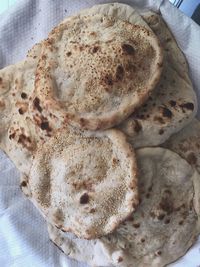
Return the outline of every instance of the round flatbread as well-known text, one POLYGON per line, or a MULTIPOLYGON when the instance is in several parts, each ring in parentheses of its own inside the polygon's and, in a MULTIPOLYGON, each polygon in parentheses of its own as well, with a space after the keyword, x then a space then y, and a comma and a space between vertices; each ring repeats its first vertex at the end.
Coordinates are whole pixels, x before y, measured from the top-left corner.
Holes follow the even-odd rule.
MULTIPOLYGON (((50 137, 60 128, 64 127, 62 120, 58 118, 48 111, 38 97, 33 97, 36 67, 41 53, 42 42, 37 44, 29 51, 27 56, 24 61, 11 66, 7 67, 0 71, 0 123, 0 146, 7 154, 15 164, 22 174, 22 186, 27 181, 32 159, 38 144, 42 141, 46 141, 50 137)), ((99 13, 106 16, 107 15, 124 20, 127 16, 131 23, 148 27, 135 10, 126 5, 111 4, 105 5, 96 6, 89 10, 81 11, 87 15, 88 11, 91 15, 95 15, 99 13)))
MULTIPOLYGON (((151 30, 137 24, 133 24, 121 19, 113 12, 113 16, 98 14, 94 14, 90 15, 88 10, 88 15, 78 15, 67 19, 53 30, 49 35, 48 39, 43 43, 43 47, 36 73, 36 87, 35 94, 46 110, 55 116, 64 123, 68 122, 73 125, 82 129, 88 129, 93 130, 109 128, 119 123, 128 116, 148 98, 150 93, 155 87, 159 80, 162 68, 162 52, 157 38, 151 30)), ((144 21, 140 18, 143 26, 144 21)), ((114 6, 110 5, 110 9, 114 6)))
POLYGON ((133 144, 135 148, 149 146, 156 146, 166 141, 172 134, 177 132, 186 126, 194 117, 197 111, 197 102, 196 95, 194 91, 189 77, 186 59, 179 48, 174 38, 162 18, 162 17, 151 12, 148 12, 144 17, 149 25, 158 37, 164 49, 164 53, 163 70, 160 81, 156 88, 146 103, 135 112, 126 120, 119 125, 119 129, 126 133, 129 141, 133 144))
MULTIPOLYGON (((0 108, 1 112, 0 117, 0 146, 7 154, 15 164, 22 174, 22 189, 28 179, 28 174, 30 170, 31 162, 34 154, 40 141, 45 141, 54 134, 60 128, 64 127, 62 120, 58 118, 48 111, 38 97, 33 96, 36 67, 41 52, 42 42, 37 44, 29 51, 27 56, 24 61, 11 66, 7 67, 0 71, 0 108)), ((82 12, 84 16, 89 12, 91 15, 102 14, 102 16, 110 16, 122 20, 128 17, 130 22, 136 25, 141 25, 148 28, 147 24, 140 17, 135 10, 126 5, 118 4, 110 4, 106 5, 96 6, 89 10, 83 11, 82 12)))
POLYGON ((168 148, 173 151, 177 153, 183 158, 187 160, 190 164, 196 168, 199 173, 200 173, 200 123, 198 119, 194 119, 193 121, 180 131, 177 133, 171 136, 162 146, 168 148))
POLYGON ((66 231, 75 233, 79 237, 89 239, 101 236, 112 232, 130 213, 134 211, 138 202, 137 187, 137 167, 134 152, 131 146, 127 143, 124 134, 116 130, 108 130, 104 132, 96 133, 94 137, 87 133, 78 133, 68 129, 64 131, 60 132, 46 143, 37 151, 29 176, 29 182, 28 186, 32 192, 31 199, 33 202, 42 212, 47 219, 58 227, 66 231))
POLYGON ((51 240, 55 243, 71 258, 85 262, 92 266, 111 266, 130 267, 134 266, 141 267, 161 267, 176 260, 183 255, 194 242, 200 231, 200 222, 199 218, 200 212, 200 176, 188 163, 177 154, 169 150, 161 148, 144 148, 135 151, 138 160, 139 174, 138 182, 139 182, 140 203, 136 211, 112 233, 99 239, 88 241, 77 238, 61 231, 50 225, 48 228, 51 240))

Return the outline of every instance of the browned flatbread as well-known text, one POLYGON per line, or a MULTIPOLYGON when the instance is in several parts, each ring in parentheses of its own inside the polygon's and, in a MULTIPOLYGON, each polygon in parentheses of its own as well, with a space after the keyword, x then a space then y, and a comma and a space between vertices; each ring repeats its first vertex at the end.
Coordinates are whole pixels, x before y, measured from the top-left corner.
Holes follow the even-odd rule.
POLYGON ((79 133, 69 129, 65 129, 57 134, 46 143, 37 151, 29 176, 28 186, 31 192, 31 199, 38 209, 42 212, 46 219, 65 231, 72 232, 81 238, 85 238, 90 239, 105 235, 111 232, 125 219, 134 211, 138 203, 137 180, 137 166, 134 152, 131 145, 126 142, 125 135, 119 131, 115 130, 109 130, 102 132, 96 132, 95 135, 90 133, 79 133))
POLYGON ((129 17, 126 17, 128 10, 135 10, 126 5, 117 4, 111 5, 105 5, 110 12, 107 16, 101 13, 101 7, 97 15, 98 7, 95 14, 90 15, 90 10, 82 14, 69 18, 59 25, 50 33, 48 38, 43 44, 42 52, 40 57, 36 75, 36 89, 35 94, 46 110, 55 116, 65 124, 67 122, 82 129, 88 129, 93 130, 109 128, 119 123, 129 115, 147 99, 159 80, 162 68, 162 51, 156 36, 148 27, 144 28, 145 22, 136 14, 140 19, 136 24, 129 23, 129 17), (118 15, 121 9, 125 10, 123 20, 118 15))
POLYGON ((130 218, 120 225, 113 233, 98 239, 90 240, 78 239, 73 235, 68 233, 64 233, 52 225, 47 226, 51 240, 65 252, 68 257, 84 262, 92 266, 105 266, 130 267, 134 266, 141 267, 163 267, 181 257, 195 241, 199 234, 200 230, 200 175, 183 159, 177 154, 169 150, 161 148, 144 148, 136 150, 136 156, 138 160, 139 172, 138 183, 139 181, 140 204, 130 218))
POLYGON ((0 123, 1 127, 0 132, 0 146, 7 154, 14 163, 21 173, 25 173, 27 175, 30 170, 31 162, 33 154, 37 147, 37 143, 40 139, 40 135, 35 125, 32 121, 32 117, 29 111, 29 104, 32 98, 34 87, 35 72, 37 63, 37 58, 40 51, 40 45, 35 45, 27 56, 26 60, 11 66, 7 67, 0 71, 0 79, 3 81, 0 85, 0 90, 5 87, 6 92, 1 94, 1 100, 4 105, 1 114, 0 123))
MULTIPOLYGON (((40 57, 42 42, 31 49, 25 61, 15 65, 6 68, 0 71, 1 85, 0 83, 1 93, 1 113, 0 146, 9 156, 13 161, 17 167, 24 175, 23 179, 27 180, 28 174, 33 156, 39 143, 46 140, 53 135, 57 130, 66 126, 66 123, 63 123, 63 118, 56 115, 57 110, 55 106, 53 114, 45 104, 40 98, 34 95, 34 90, 35 82, 37 83, 37 78, 35 79, 36 68, 40 57)), ((133 9, 126 5, 117 5, 103 5, 92 8, 91 10, 91 16, 94 17, 99 13, 103 18, 107 16, 112 17, 117 21, 118 17, 122 25, 127 17, 132 26, 139 30, 141 26, 143 27, 147 25, 133 9)), ((120 49, 123 54, 125 60, 132 56, 128 54, 128 52, 122 52, 122 47, 120 49)), ((81 12, 83 17, 89 14, 89 10, 81 12)), ((71 17, 67 20, 72 21, 71 17)), ((144 35, 143 38, 147 32, 143 32, 144 35)), ((109 112, 108 117, 109 119, 110 117, 109 112)))
POLYGON ((186 126, 194 117, 197 111, 197 102, 196 95, 189 77, 187 63, 185 58, 178 46, 175 40, 161 16, 151 12, 143 13, 143 17, 158 37, 164 49, 164 54, 163 71, 159 83, 146 103, 141 107, 126 120, 119 125, 119 129, 126 133, 130 141, 135 147, 156 146, 166 141, 172 134, 177 132, 186 126))
POLYGON ((190 164, 196 168, 199 173, 200 173, 200 123, 198 119, 194 119, 191 123, 179 132, 171 136, 162 146, 168 148, 177 153, 182 157, 187 160, 190 164))
MULTIPOLYGON (((110 127, 122 121, 134 110, 133 115, 119 126, 128 136, 135 147, 161 144, 172 134, 188 124, 195 114, 197 109, 196 97, 192 88, 185 59, 168 29, 160 17, 152 14, 144 17, 160 39, 165 51, 164 63, 162 67, 162 50, 156 37, 140 15, 132 7, 118 3, 98 6, 82 12, 77 16, 68 18, 51 32, 48 39, 33 48, 24 61, 0 71, 0 145, 13 161, 22 174, 21 187, 51 224, 50 238, 71 257, 98 266, 154 266, 162 266, 180 257, 191 246, 199 232, 200 194, 199 175, 191 166, 176 154, 165 149, 157 148, 145 148, 137 151, 141 175, 139 180, 140 206, 134 211, 138 202, 136 161, 132 148, 126 143, 124 135, 115 129, 93 134, 76 131, 67 125, 69 123, 79 128, 96 130, 110 127), (81 238, 99 238, 94 240, 86 240, 81 238), (72 232, 63 234, 62 230, 72 232), (164 70, 158 82, 163 66, 164 70), (123 221, 133 212, 129 219, 123 221)), ((193 148, 192 155, 183 154, 190 163, 197 167, 199 163, 193 148)))

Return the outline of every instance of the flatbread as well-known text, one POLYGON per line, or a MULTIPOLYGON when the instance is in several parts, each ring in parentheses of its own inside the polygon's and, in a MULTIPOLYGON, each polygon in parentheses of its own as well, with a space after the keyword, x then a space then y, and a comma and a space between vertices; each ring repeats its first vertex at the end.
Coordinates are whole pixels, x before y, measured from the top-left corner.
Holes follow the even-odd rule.
POLYGON ((184 56, 178 47, 174 38, 167 27, 161 16, 154 14, 153 16, 151 12, 144 16, 143 15, 149 25, 154 31, 163 46, 164 50, 163 72, 159 83, 157 87, 153 92, 148 101, 128 118, 119 125, 119 129, 126 133, 131 143, 133 144, 135 148, 149 146, 156 146, 166 141, 172 134, 177 132, 186 126, 194 117, 197 111, 197 100, 190 80, 188 74, 187 64, 184 56))
POLYGON ((11 85, 12 86, 9 81, 13 79, 12 78, 15 67, 16 66, 12 65, 8 67, 3 69, 4 70, 0 70, 0 123, 0 137, 2 137, 4 135, 8 128, 10 120, 11 120, 12 114, 10 114, 11 102, 9 98, 8 97, 10 89, 11 85))
POLYGON ((151 28, 157 36, 158 37, 165 52, 165 59, 167 59, 171 67, 177 72, 178 72, 179 76, 186 80, 189 83, 191 83, 188 72, 189 71, 187 62, 185 57, 183 53, 179 47, 173 35, 167 26, 161 15, 155 13, 151 11, 141 13, 142 17, 145 21, 151 28))
POLYGON ((190 164, 196 168, 199 173, 200 173, 200 123, 198 119, 194 119, 191 123, 179 132, 171 136, 162 146, 168 148, 173 151, 177 153, 183 158, 187 160, 190 164))
MULTIPOLYGON (((28 175, 30 168, 32 159, 39 143, 46 140, 53 135, 57 130, 66 126, 61 119, 50 112, 48 110, 43 104, 38 97, 34 96, 35 76, 36 69, 41 52, 42 42, 37 44, 29 51, 25 61, 23 61, 14 65, 7 67, 0 71, 0 104, 1 114, 0 118, 1 122, 0 131, 0 146, 7 154, 15 164, 22 174, 22 183, 28 179, 28 175)), ((91 14, 94 15, 100 12, 104 15, 114 16, 121 19, 127 16, 131 22, 137 25, 146 25, 144 22, 134 9, 130 8, 126 5, 99 5, 101 6, 96 6, 91 9, 91 14)), ((86 13, 90 11, 81 11, 86 13)), ((56 112, 56 106, 54 110, 56 112)))
MULTIPOLYGON (((60 122, 50 115, 47 111, 43 111, 41 117, 33 114, 30 106, 32 106, 34 89, 36 67, 38 63, 38 59, 40 54, 42 43, 40 43, 33 46, 28 53, 25 60, 14 65, 12 65, 0 70, 0 89, 1 93, 0 98, 0 107, 1 111, 0 120, 0 148, 4 150, 9 157, 22 174, 21 182, 28 179, 28 175, 34 154, 37 149, 38 144, 49 138, 61 127, 60 122)), ((35 100, 35 104, 39 110, 41 105, 35 100)))
MULTIPOLYGON (((90 9, 87 14, 74 16, 67 19, 52 31, 46 41, 44 41, 42 51, 37 69, 36 78, 36 87, 35 94, 45 108, 65 124, 67 122, 74 126, 84 129, 96 130, 109 128, 119 123, 128 116, 149 97, 150 92, 154 89, 159 80, 162 68, 162 52, 157 38, 151 30, 143 26, 145 23, 139 15, 137 15, 142 21, 142 26, 128 22, 128 17, 123 20, 119 19, 117 11, 121 8, 126 11, 120 11, 120 17, 129 13, 125 10, 132 10, 130 6, 118 4, 114 5, 108 4, 104 6, 106 7, 112 15, 95 14, 90 15, 90 9), (112 8, 117 12, 111 12, 112 8)), ((133 10, 132 13, 137 14, 133 10)))
POLYGON ((68 232, 72 232, 81 238, 92 239, 110 233, 125 219, 134 211, 138 203, 137 182, 137 166, 134 152, 131 145, 127 143, 124 134, 116 130, 109 130, 102 132, 96 132, 94 136, 89 133, 79 133, 69 129, 65 129, 57 134, 41 147, 37 150, 29 176, 28 186, 31 192, 31 199, 38 209, 43 213, 46 218, 58 227, 68 232))
MULTIPOLYGON (((32 159, 39 143, 46 140, 53 135, 57 130, 66 126, 62 119, 49 111, 42 101, 38 97, 34 95, 35 77, 37 64, 40 57, 43 42, 35 45, 29 52, 25 60, 21 62, 6 68, 0 71, 0 89, 1 93, 0 98, 0 104, 1 114, 0 118, 1 122, 0 131, 0 146, 8 155, 22 174, 22 183, 28 179, 28 175, 30 168, 32 159)), ((117 20, 118 18, 122 20, 127 17, 130 22, 133 23, 139 27, 142 26, 148 27, 135 10, 126 5, 116 4, 109 4, 107 5, 103 5, 95 6, 91 9, 83 11, 81 16, 85 16, 89 13, 95 16, 100 13, 103 16, 109 16, 113 17, 117 20)), ((54 107, 54 112, 56 112, 56 107, 54 107)), ((69 17, 66 21, 71 20, 69 17)))
POLYGON ((141 267, 161 267, 176 260, 184 254, 195 241, 200 231, 200 222, 199 218, 200 212, 200 175, 183 159, 177 154, 169 150, 162 148, 144 148, 136 150, 139 168, 139 180, 140 203, 136 211, 123 223, 113 233, 98 239, 87 241, 83 239, 79 239, 62 231, 51 225, 47 226, 51 240, 67 254, 71 258, 85 262, 92 266, 111 266, 130 267, 134 266, 141 267))
MULTIPOLYGON (((135 25, 142 26, 150 30, 152 30, 141 16, 136 9, 129 5, 121 3, 109 3, 107 4, 101 4, 95 5, 89 8, 79 11, 78 14, 82 16, 89 16, 87 15, 93 16, 99 14, 103 16, 110 17, 124 21, 128 21, 130 23, 135 25)), ((65 21, 69 20, 68 19, 67 17, 64 21, 65 21)))
POLYGON ((1 86, 6 88, 6 93, 2 94, 1 99, 6 103, 3 107, 1 115, 1 125, 4 131, 1 130, 0 142, 0 146, 15 164, 21 173, 27 174, 30 170, 31 162, 33 154, 36 149, 36 143, 40 140, 40 135, 31 120, 29 109, 29 102, 31 99, 34 88, 34 81, 38 55, 40 52, 40 45, 36 44, 29 52, 25 61, 7 67, 0 71, 0 79, 2 79, 2 84, 1 86), (2 124, 3 120, 5 123, 2 124))

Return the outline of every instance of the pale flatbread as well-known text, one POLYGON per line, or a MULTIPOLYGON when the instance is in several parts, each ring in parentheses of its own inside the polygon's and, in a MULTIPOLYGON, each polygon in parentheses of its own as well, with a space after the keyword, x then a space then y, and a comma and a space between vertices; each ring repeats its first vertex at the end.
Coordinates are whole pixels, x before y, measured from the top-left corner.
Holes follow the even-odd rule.
POLYGON ((128 220, 123 223, 111 234, 95 240, 87 241, 62 232, 58 229, 50 225, 48 227, 50 238, 54 242, 71 258, 85 262, 92 266, 111 266, 130 267, 134 266, 141 267, 161 267, 176 260, 184 254, 195 241, 200 231, 200 222, 199 218, 200 212, 200 175, 183 159, 177 154, 169 150, 161 148, 143 148, 136 151, 139 167, 139 190, 141 198, 140 203, 137 209, 128 220))
MULTIPOLYGON (((126 4, 118 3, 107 3, 109 4, 104 4, 94 5, 93 7, 79 11, 78 13, 82 16, 89 16, 87 15, 93 16, 99 14, 117 19, 124 21, 127 21, 132 24, 142 26, 150 30, 152 29, 148 26, 148 25, 135 8, 126 4)), ((64 21, 65 21, 69 20, 68 19, 67 17, 64 21)))
POLYGON ((31 192, 31 199, 36 206, 44 215, 47 219, 65 231, 75 233, 78 237, 89 239, 105 235, 111 232, 125 219, 134 211, 138 203, 137 184, 137 166, 134 152, 131 145, 126 142, 125 135, 119 131, 115 130, 109 130, 102 132, 97 132, 93 135, 86 133, 80 133, 67 129, 58 133, 40 148, 37 150, 29 176, 28 186, 31 192))
POLYGON ((144 17, 148 24, 154 31, 163 46, 164 50, 163 72, 160 81, 158 85, 147 102, 119 126, 119 129, 126 133, 129 138, 129 140, 135 147, 156 146, 164 142, 173 134, 185 127, 194 117, 197 111, 197 101, 188 73, 187 63, 174 38, 168 29, 162 17, 151 12, 149 12, 144 17))
POLYGON ((173 151, 177 153, 183 158, 187 160, 190 164, 196 168, 199 173, 200 173, 200 123, 198 119, 194 119, 192 122, 179 132, 171 136, 162 146, 168 148, 173 151))
POLYGON ((53 30, 49 35, 48 39, 43 43, 43 47, 36 73, 36 95, 46 109, 65 123, 68 122, 74 126, 84 129, 97 130, 111 127, 119 123, 126 118, 149 97, 150 92, 154 89, 159 80, 162 68, 162 51, 158 42, 157 38, 151 30, 143 26, 145 23, 139 15, 129 6, 120 4, 112 5, 108 3, 105 7, 111 16, 105 15, 104 8, 99 8, 99 12, 97 15, 97 10, 90 15, 90 10, 82 14, 67 19, 53 30), (133 24, 128 21, 129 17, 125 17, 121 20, 122 14, 125 16, 131 14, 130 9, 136 16, 137 24, 133 24), (138 17, 143 22, 139 25, 138 17), (118 16, 118 12, 121 8, 124 12, 120 11, 118 16))
POLYGON ((189 83, 191 83, 188 72, 188 65, 185 57, 178 45, 174 37, 169 29, 166 24, 161 15, 155 13, 150 11, 147 12, 143 13, 142 12, 142 17, 151 28, 156 34, 158 37, 165 52, 165 59, 167 59, 170 65, 174 70, 178 72, 179 75, 189 83))

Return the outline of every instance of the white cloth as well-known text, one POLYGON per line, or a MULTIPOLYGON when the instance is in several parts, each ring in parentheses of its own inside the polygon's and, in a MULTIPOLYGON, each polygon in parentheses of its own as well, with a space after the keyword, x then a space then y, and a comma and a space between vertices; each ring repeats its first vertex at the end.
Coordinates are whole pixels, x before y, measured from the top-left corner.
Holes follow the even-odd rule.
MULTIPOLYGON (((0 267, 61 267, 83 267, 83 264, 70 260, 55 247, 49 240, 44 220, 34 207, 22 194, 19 188, 19 173, 7 157, 0 150, 0 267)), ((48 32, 65 17, 70 15, 83 8, 91 6, 95 4, 109 1, 87 0, 88 1, 74 0, 18 0, 15 5, 6 12, 0 16, 0 68, 21 60, 25 57, 26 51, 32 47, 32 45, 46 37, 48 32)), ((200 101, 200 27, 174 7, 166 0, 131 0, 129 1, 120 1, 131 5, 135 4, 140 8, 150 8, 155 11, 160 10, 163 17, 175 36, 178 43, 188 59, 192 80, 200 101)), ((184 257, 177 262, 171 265, 175 267, 196 267, 200 266, 200 237, 198 241, 189 251, 184 257)))

